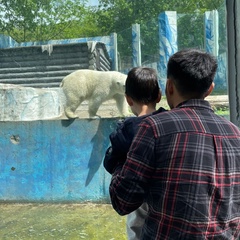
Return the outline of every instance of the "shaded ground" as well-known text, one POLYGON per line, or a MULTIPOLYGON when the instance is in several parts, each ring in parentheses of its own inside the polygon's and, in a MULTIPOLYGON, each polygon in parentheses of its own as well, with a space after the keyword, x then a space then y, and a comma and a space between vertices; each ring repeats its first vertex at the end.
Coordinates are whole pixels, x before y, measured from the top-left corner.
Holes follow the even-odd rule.
POLYGON ((19 239, 26 240, 34 239, 32 240, 77 240, 81 239, 92 240, 126 240, 125 229, 125 217, 119 216, 112 208, 110 204, 94 204, 88 203, 90 204, 0 204, 0 240, 15 240, 19 239))

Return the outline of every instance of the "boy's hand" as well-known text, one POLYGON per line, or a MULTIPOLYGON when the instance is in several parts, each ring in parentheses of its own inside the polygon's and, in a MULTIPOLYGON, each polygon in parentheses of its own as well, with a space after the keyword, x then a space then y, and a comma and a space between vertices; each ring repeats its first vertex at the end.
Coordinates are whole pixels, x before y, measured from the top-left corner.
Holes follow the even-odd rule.
POLYGON ((115 153, 112 148, 111 145, 106 151, 104 160, 103 161, 104 168, 111 174, 112 174, 117 167, 117 166, 122 165, 125 163, 126 157, 121 154, 115 153))

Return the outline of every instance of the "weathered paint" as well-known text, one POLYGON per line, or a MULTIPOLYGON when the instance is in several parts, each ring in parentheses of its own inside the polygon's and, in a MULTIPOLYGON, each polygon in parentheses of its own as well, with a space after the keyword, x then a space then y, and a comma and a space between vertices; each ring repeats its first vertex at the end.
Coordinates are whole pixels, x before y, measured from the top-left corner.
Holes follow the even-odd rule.
POLYGON ((94 201, 109 201, 108 188, 111 175, 106 172, 102 165, 102 161, 105 151, 109 144, 109 135, 115 127, 117 118, 106 118, 104 119, 85 119, 19 122, 0 122, 0 184, 0 201, 31 202, 37 201, 46 202, 50 201, 55 202, 71 202, 94 201))

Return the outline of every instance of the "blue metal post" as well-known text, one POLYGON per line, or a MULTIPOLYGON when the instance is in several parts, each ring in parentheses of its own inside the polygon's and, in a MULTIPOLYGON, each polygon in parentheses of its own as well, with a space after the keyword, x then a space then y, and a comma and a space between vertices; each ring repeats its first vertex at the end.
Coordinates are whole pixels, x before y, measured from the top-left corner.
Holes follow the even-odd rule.
POLYGON ((136 67, 141 66, 141 49, 140 32, 140 25, 138 24, 133 24, 132 27, 132 39, 133 55, 133 67, 136 67))
POLYGON ((177 15, 175 11, 168 11, 161 13, 159 16, 159 60, 157 68, 159 77, 160 86, 162 90, 163 94, 165 92, 166 76, 167 63, 170 56, 175 53, 178 49, 177 42, 177 15))

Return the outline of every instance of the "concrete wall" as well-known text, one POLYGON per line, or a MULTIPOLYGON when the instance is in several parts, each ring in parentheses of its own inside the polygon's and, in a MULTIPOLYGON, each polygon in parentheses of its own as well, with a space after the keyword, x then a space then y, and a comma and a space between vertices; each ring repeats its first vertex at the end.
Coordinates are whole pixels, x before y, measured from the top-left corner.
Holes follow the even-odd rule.
POLYGON ((90 69, 94 70, 107 71, 111 69, 111 62, 104 44, 99 42, 87 42, 83 43, 55 44, 50 44, 38 46, 25 46, 1 49, 0 54, 0 83, 7 84, 17 84, 30 87, 57 87, 64 77, 74 71, 80 69, 90 69))
POLYGON ((108 188, 110 179, 110 175, 106 172, 102 165, 102 160, 106 149, 109 143, 109 135, 116 126, 117 118, 107 118, 103 119, 50 120, 39 121, 0 122, 0 173, 0 201, 27 202, 81 202, 85 201, 104 202, 109 202, 108 188))

